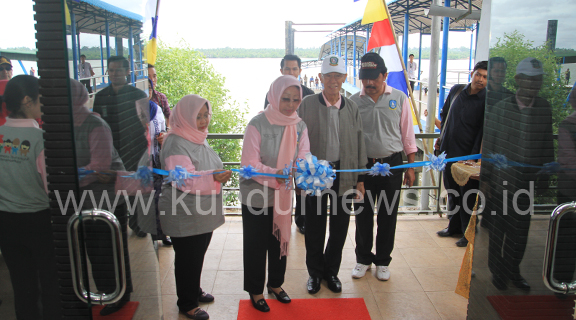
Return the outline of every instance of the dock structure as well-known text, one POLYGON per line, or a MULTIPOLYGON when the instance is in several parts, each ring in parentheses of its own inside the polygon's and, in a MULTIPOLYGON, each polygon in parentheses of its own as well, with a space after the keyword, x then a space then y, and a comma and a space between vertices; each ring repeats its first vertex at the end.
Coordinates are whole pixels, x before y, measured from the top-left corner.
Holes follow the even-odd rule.
MULTIPOLYGON (((349 76, 343 88, 346 95, 350 95, 360 90, 358 77, 359 71, 359 60, 367 51, 367 44, 372 28, 372 23, 363 25, 362 16, 334 30, 328 34, 329 40, 322 45, 317 60, 303 60, 303 68, 319 66, 324 58, 328 55, 333 54, 346 58, 346 65, 349 76)), ((401 48, 403 61, 406 66, 408 59, 408 39, 410 34, 419 33, 418 83, 421 83, 421 62, 422 36, 432 34, 432 25, 434 10, 430 12, 432 6, 438 7, 435 0, 386 0, 387 4, 394 27, 395 36, 402 36, 402 42, 398 43, 401 48)), ((454 15, 443 19, 443 26, 448 24, 449 28, 443 28, 442 39, 441 58, 442 64, 440 70, 439 84, 440 90, 439 103, 442 104, 447 90, 450 88, 446 82, 448 45, 448 31, 476 31, 471 34, 469 66, 471 68, 478 41, 473 41, 475 36, 478 40, 479 25, 478 21, 479 11, 482 7, 483 0, 444 0, 444 6, 447 10, 440 13, 454 15), (469 11, 474 14, 466 13, 469 11)), ((438 75, 434 75, 431 79, 436 79, 438 75)), ((379 48, 372 50, 379 53, 379 48)))
POLYGON ((71 76, 78 81, 78 65, 80 60, 81 50, 80 33, 100 35, 100 54, 101 66, 93 69, 101 69, 101 73, 89 78, 96 90, 106 86, 106 73, 105 62, 111 55, 119 55, 126 56, 124 49, 124 39, 128 40, 128 58, 131 72, 129 82, 135 86, 145 80, 144 59, 142 49, 144 45, 143 40, 140 36, 142 33, 143 17, 132 12, 122 9, 100 0, 82 0, 76 1, 66 0, 70 16, 70 24, 67 28, 67 34, 71 36, 72 60, 71 76), (112 54, 111 36, 115 43, 115 52, 112 54))

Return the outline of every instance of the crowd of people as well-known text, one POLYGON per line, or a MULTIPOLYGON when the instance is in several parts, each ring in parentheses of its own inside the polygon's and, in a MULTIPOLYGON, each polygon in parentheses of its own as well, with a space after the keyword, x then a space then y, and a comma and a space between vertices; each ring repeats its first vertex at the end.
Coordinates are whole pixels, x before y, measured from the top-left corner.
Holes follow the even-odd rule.
MULTIPOLYGON (((200 287, 204 259, 214 231, 224 224, 223 187, 233 175, 207 141, 211 118, 216 112, 209 101, 196 94, 185 95, 171 110, 165 95, 157 91, 157 75, 154 66, 148 66, 148 94, 128 84, 128 59, 114 55, 107 60, 110 85, 95 95, 93 111, 87 108, 90 85, 70 79, 77 163, 86 174, 80 177, 80 188, 100 196, 122 190, 131 196, 141 192, 154 199, 154 205, 130 216, 125 199, 103 208, 112 212, 121 224, 124 238, 129 224, 137 235, 154 234, 154 239, 173 246, 177 302, 180 312, 190 319, 210 319, 199 304, 214 301, 214 297, 200 287), (165 182, 156 171, 149 186, 131 178, 143 165, 165 171, 184 170, 195 177, 165 182)), ((372 176, 355 172, 337 172, 332 187, 316 195, 308 194, 283 178, 267 176, 240 179, 243 232, 244 287, 254 308, 262 312, 271 311, 263 295, 265 289, 283 304, 292 301, 283 287, 289 250, 294 197, 296 202, 296 226, 305 237, 308 293, 320 292, 323 282, 331 292, 342 292, 339 274, 351 213, 355 215, 356 265, 350 276, 361 279, 374 264, 378 281, 389 281, 401 186, 411 187, 415 181, 414 168, 392 170, 391 176, 372 176)), ((241 165, 253 167, 262 173, 282 175, 285 168, 309 153, 328 162, 335 169, 367 169, 379 162, 394 166, 414 162, 417 149, 408 96, 385 83, 388 74, 385 62, 379 54, 367 53, 360 60, 361 91, 348 98, 340 93, 347 74, 344 60, 334 54, 324 58, 319 75, 309 78, 310 86, 322 83, 322 91, 316 94, 306 86, 308 77, 301 77, 301 61, 296 55, 287 55, 281 60, 280 76, 272 82, 266 96, 264 110, 249 121, 244 134, 241 165)), ((11 63, 0 56, 0 75, 9 74, 4 97, 9 115, 0 130, 0 142, 11 150, 1 153, 0 190, 0 248, 11 274, 18 318, 57 319, 59 311, 56 275, 42 132, 35 120, 42 117, 38 79, 24 75, 11 78, 11 63)), ((546 139, 525 140, 523 157, 515 160, 536 165, 553 159, 550 106, 537 96, 543 73, 540 61, 526 58, 516 68, 517 96, 501 86, 507 65, 502 58, 475 64, 470 84, 453 86, 442 109, 440 125, 442 132, 435 148, 451 157, 481 153, 482 149, 505 154, 491 139, 482 139, 485 129, 493 139, 498 121, 519 113, 534 120, 513 135, 539 130, 546 139), (494 111, 487 117, 493 125, 484 126, 485 100, 494 111), (535 157, 536 148, 547 155, 535 157)), ((526 223, 524 216, 497 214, 485 217, 491 235, 489 264, 495 287, 505 289, 508 280, 523 291, 531 288, 517 269, 523 254, 505 251, 525 241, 526 235, 506 228, 510 223, 526 223)), ((105 240, 106 225, 95 222, 86 226, 86 246, 98 291, 108 293, 114 290, 114 267, 107 257, 112 254, 105 240)), ((479 188, 477 179, 459 187, 452 178, 449 164, 444 173, 445 189, 457 189, 459 195, 450 194, 447 205, 451 215, 448 227, 438 232, 441 237, 458 236, 466 230, 476 196, 459 196, 479 188)), ((561 124, 562 161, 572 167, 574 162, 573 114, 561 124)), ((132 288, 127 241, 124 245, 127 291, 119 301, 102 309, 102 316, 118 311, 129 301, 132 288)), ((524 188, 531 169, 518 170, 517 188, 524 188)), ((487 172, 499 180, 501 172, 489 167, 487 172)), ((461 236, 455 245, 466 246, 469 240, 461 236)), ((570 188, 563 188, 564 195, 572 195, 570 188)), ((496 206, 489 197, 486 207, 496 206)), ((83 72, 92 72, 88 63, 83 72)), ((576 107, 574 93, 570 102, 576 107)), ((84 209, 94 208, 86 202, 84 209)))

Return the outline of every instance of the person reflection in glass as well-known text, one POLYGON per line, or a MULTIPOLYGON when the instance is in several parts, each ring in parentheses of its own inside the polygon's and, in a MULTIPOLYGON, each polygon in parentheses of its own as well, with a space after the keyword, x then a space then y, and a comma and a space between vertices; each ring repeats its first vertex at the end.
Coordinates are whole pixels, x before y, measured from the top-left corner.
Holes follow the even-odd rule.
POLYGON ((554 149, 552 131, 552 116, 550 104, 538 95, 543 82, 544 73, 542 63, 537 59, 529 57, 517 64, 515 78, 517 89, 516 94, 505 99, 495 105, 487 114, 483 150, 484 155, 500 154, 506 157, 508 161, 513 161, 526 165, 514 165, 504 168, 497 168, 492 161, 482 161, 482 180, 485 185, 483 189, 487 194, 486 208, 482 213, 490 234, 488 264, 493 277, 492 282, 497 289, 504 290, 508 288, 508 279, 518 289, 529 292, 530 286, 521 274, 520 267, 526 247, 534 200, 533 190, 546 190, 548 183, 548 175, 538 173, 541 169, 528 166, 541 166, 554 160, 554 149))
POLYGON ((507 64, 504 58, 500 57, 493 57, 489 59, 488 83, 487 86, 487 107, 489 108, 497 103, 502 100, 513 95, 511 91, 504 87, 504 83, 506 79, 507 64))
MULTIPOLYGON (((576 201, 576 112, 575 111, 560 123, 558 133, 558 160, 561 169, 558 173, 558 188, 557 203, 560 204, 576 201)), ((569 283, 573 280, 574 273, 576 266, 576 213, 568 213, 561 218, 559 225, 558 243, 556 249, 556 254, 554 270, 554 276, 558 281, 569 283)), ((572 88, 568 101, 572 108, 576 111, 576 89, 572 88)))
MULTIPOLYGON (((99 114, 90 112, 85 105, 88 100, 88 93, 84 85, 76 80, 70 79, 70 87, 73 109, 74 129, 77 165, 79 169, 80 191, 86 195, 86 199, 91 199, 91 193, 95 203, 89 200, 84 202, 83 209, 93 209, 100 203, 103 207, 97 208, 112 212, 120 221, 123 240, 125 265, 127 276, 127 287, 125 295, 119 302, 105 306, 99 313, 103 316, 118 311, 126 302, 130 301, 130 295, 132 288, 128 250, 127 231, 127 210, 124 197, 117 197, 115 193, 115 182, 116 172, 125 170, 122 160, 113 145, 113 135, 109 125, 101 118, 99 114), (108 207, 115 202, 116 196, 118 200, 116 206, 108 207), (109 203, 105 202, 106 197, 110 199, 109 203)), ((112 262, 113 250, 110 241, 110 228, 106 223, 99 221, 85 221, 84 226, 87 252, 92 266, 92 275, 98 291, 104 293, 112 293, 116 288, 114 266, 112 262)))

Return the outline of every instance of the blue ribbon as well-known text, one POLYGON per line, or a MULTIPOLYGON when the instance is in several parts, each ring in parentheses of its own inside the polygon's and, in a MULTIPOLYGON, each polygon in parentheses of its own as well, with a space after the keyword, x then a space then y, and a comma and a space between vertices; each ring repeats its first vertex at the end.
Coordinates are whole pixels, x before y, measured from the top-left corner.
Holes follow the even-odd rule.
POLYGON ((393 174, 390 171, 390 165, 387 163, 382 164, 378 162, 370 169, 369 175, 376 176, 378 175, 383 176, 389 176, 393 174))
POLYGON ((306 191, 307 194, 320 195, 323 190, 331 187, 336 176, 335 172, 326 160, 319 160, 310 153, 306 153, 305 159, 298 159, 296 165, 297 169, 295 178, 297 187, 306 191))
MULTIPOLYGON (((166 183, 168 183, 175 182, 178 188, 182 188, 182 187, 186 186, 184 180, 185 180, 192 177, 198 177, 201 175, 195 175, 188 173, 186 169, 184 167, 180 166, 176 166, 175 169, 168 171, 168 176, 162 180, 166 183)), ((167 172, 164 170, 160 170, 165 172, 167 172)))
POLYGON ((137 180, 141 180, 141 186, 144 187, 148 186, 152 183, 153 179, 153 170, 146 166, 139 166, 137 170, 131 174, 126 176, 122 176, 122 177, 131 178, 137 180))
POLYGON ((93 173, 97 172, 93 170, 87 170, 83 167, 79 168, 78 167, 78 172, 79 180, 81 180, 85 178, 88 175, 92 173, 93 173))
POLYGON ((250 165, 248 166, 243 166, 239 169, 231 169, 231 171, 236 172, 238 172, 242 178, 247 179, 251 179, 255 176, 263 176, 279 178, 284 179, 288 179, 290 175, 284 175, 265 173, 257 172, 259 171, 250 165))
POLYGON ((435 170, 440 172, 444 170, 446 165, 446 154, 447 153, 443 152, 438 156, 433 155, 435 154, 429 153, 427 156, 428 160, 429 160, 427 165, 425 165, 427 171, 431 170, 435 170))

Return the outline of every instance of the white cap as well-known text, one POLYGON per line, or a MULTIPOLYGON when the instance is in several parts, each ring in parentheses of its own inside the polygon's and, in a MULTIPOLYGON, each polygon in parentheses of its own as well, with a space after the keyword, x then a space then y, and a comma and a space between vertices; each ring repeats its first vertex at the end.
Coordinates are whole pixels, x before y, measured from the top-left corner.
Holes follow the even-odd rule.
POLYGON ((333 73, 334 72, 342 74, 347 74, 346 69, 344 64, 344 60, 339 57, 335 55, 330 55, 326 57, 325 57, 322 63, 321 72, 323 74, 333 73))
POLYGON ((532 57, 528 57, 518 63, 516 70, 516 74, 523 74, 529 76, 535 76, 544 74, 542 66, 542 63, 538 60, 532 57))

